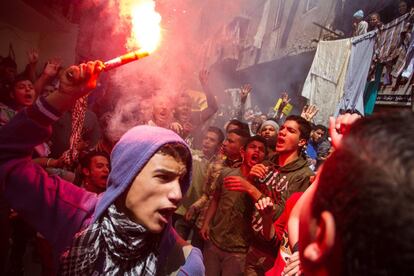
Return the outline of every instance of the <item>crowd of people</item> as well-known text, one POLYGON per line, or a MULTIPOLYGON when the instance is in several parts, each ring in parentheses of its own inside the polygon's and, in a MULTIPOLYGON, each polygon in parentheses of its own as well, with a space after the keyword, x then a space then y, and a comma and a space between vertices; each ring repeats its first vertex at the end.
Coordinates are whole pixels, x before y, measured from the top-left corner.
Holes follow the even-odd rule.
MULTIPOLYGON (((192 111, 192 98, 185 92, 178 94, 173 108, 167 98, 157 95, 140 101, 133 118, 135 125, 118 139, 108 134, 108 113, 97 114, 87 97, 95 89, 104 65, 99 61, 84 63, 64 69, 58 59, 48 60, 39 76, 35 74, 39 57, 36 49, 28 52, 28 64, 23 73, 17 75, 17 66, 12 57, 1 58, 0 66, 0 275, 29 275, 23 260, 28 247, 33 246, 44 275, 342 275, 408 275, 412 272, 414 247, 412 236, 414 197, 413 161, 414 115, 409 112, 397 112, 366 117, 348 113, 330 119, 329 126, 311 123, 321 106, 305 105, 300 115, 293 115, 289 95, 284 92, 272 111, 265 114, 256 108, 246 108, 246 99, 254 94, 250 85, 243 85, 238 91, 239 105, 225 116, 221 112, 209 82, 209 73, 202 69, 199 78, 208 106, 200 111, 192 111)), ((355 13, 354 35, 360 35, 379 24, 379 15, 371 14, 369 24, 363 20, 363 11, 355 13)))

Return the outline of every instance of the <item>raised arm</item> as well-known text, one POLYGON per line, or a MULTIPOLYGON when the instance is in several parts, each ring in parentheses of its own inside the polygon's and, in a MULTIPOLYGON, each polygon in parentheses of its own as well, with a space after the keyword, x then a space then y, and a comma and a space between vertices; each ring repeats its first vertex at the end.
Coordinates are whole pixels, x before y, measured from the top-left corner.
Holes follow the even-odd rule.
POLYGON ((245 119, 243 118, 245 111, 245 106, 248 96, 252 91, 252 86, 249 84, 244 84, 240 89, 240 104, 241 102, 240 108, 237 112, 236 117, 238 120, 242 121, 245 119))
POLYGON ((41 75, 36 80, 34 83, 34 88, 39 96, 42 92, 46 84, 52 80, 58 73, 60 67, 61 61, 58 59, 52 59, 47 62, 47 63, 41 75))
POLYGON ((305 119, 310 122, 311 122, 316 115, 318 113, 319 109, 316 105, 312 105, 312 104, 310 105, 305 105, 303 109, 302 110, 301 117, 305 119))
POLYGON ((208 81, 209 77, 209 72, 206 70, 201 70, 199 74, 199 78, 201 85, 206 97, 207 103, 207 108, 200 112, 200 122, 201 124, 205 122, 206 121, 218 111, 218 107, 217 102, 211 90, 211 89, 210 85, 208 81))
POLYGON ((39 60, 39 54, 37 50, 38 49, 31 48, 27 53, 28 59, 28 63, 25 69, 25 73, 30 80, 34 83, 36 80, 36 67, 39 60))
POLYGON ((361 118, 361 116, 357 114, 353 114, 347 113, 342 115, 341 115, 336 118, 332 117, 330 117, 329 125, 330 125, 329 129, 331 140, 332 138, 332 144, 335 149, 337 149, 341 146, 342 142, 343 135, 347 135, 346 134, 349 130, 350 126, 356 121, 361 118))
POLYGON ((40 98, 32 107, 23 110, 13 118, 10 122, 0 129, 0 192, 15 210, 25 218, 54 245, 57 251, 63 250, 70 242, 74 234, 79 230, 83 223, 93 212, 97 199, 96 195, 85 191, 57 177, 51 177, 38 165, 33 162, 31 158, 32 151, 35 146, 48 139, 51 133, 51 124, 58 119, 60 114, 70 108, 77 98, 89 92, 94 86, 90 85, 95 77, 95 83, 100 69, 86 69, 84 64, 79 67, 71 67, 65 73, 66 77, 61 80, 63 84, 60 91, 52 94, 46 99, 40 98))

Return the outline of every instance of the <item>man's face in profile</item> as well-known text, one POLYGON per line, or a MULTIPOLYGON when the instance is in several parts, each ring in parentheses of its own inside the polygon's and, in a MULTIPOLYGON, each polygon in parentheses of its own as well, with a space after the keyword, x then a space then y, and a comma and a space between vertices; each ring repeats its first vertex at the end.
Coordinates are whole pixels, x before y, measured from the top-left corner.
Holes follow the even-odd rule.
POLYGON ((126 194, 125 199, 125 211, 131 220, 143 226, 153 233, 160 233, 165 227, 169 221, 172 215, 176 210, 182 198, 181 185, 182 180, 187 172, 186 166, 181 162, 168 155, 157 153, 152 157, 136 177, 126 194))

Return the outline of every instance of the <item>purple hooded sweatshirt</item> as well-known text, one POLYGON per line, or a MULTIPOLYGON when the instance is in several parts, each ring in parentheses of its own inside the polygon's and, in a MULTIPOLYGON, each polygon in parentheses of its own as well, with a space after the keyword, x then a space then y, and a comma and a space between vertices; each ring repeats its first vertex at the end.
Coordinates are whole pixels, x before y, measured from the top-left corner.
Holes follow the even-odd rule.
MULTIPOLYGON (((107 190, 99 196, 78 187, 56 176, 50 176, 38 165, 31 161, 32 151, 36 145, 48 140, 51 134, 51 124, 59 118, 60 114, 41 97, 32 107, 22 110, 7 124, 0 129, 0 195, 41 234, 49 241, 53 248, 56 264, 63 251, 70 247, 76 233, 84 229, 97 220, 115 200, 119 196, 129 187, 135 177, 142 169, 152 156, 166 143, 177 142, 187 146, 179 136, 170 130, 147 126, 138 126, 128 131, 115 146, 111 155, 111 165, 112 169, 108 181, 107 190)), ((172 265, 169 258, 175 248, 183 246, 183 242, 169 223, 162 234, 159 252, 158 272, 162 274, 168 274, 173 271, 178 271, 178 275, 204 275, 204 267, 200 250, 193 248, 187 256, 182 257, 171 271, 165 271, 166 264, 172 265)), ((183 195, 187 190, 191 180, 191 160, 187 160, 187 173, 181 187, 183 195)))

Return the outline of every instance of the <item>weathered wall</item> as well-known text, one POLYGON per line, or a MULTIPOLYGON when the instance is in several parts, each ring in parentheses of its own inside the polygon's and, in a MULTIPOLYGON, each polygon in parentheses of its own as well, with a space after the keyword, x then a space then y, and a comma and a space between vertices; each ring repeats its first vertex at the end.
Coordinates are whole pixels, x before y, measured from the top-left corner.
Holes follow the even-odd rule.
MULTIPOLYGON (((63 18, 58 21, 53 17, 48 17, 29 6, 21 0, 13 1, 2 1, 0 5, 0 55, 5 56, 8 54, 9 43, 12 43, 16 56, 16 61, 19 71, 23 70, 27 62, 27 51, 33 48, 38 49, 40 56, 38 70, 41 70, 42 65, 50 58, 57 57, 61 58, 64 65, 69 65, 75 63, 75 49, 78 31, 77 25, 67 23, 63 18)), ((54 16, 60 16, 55 14, 54 16)))
POLYGON ((249 29, 248 36, 243 51, 242 58, 239 62, 238 70, 243 69, 250 66, 275 60, 283 57, 295 55, 314 50, 316 46, 315 39, 320 39, 323 33, 320 28, 313 24, 314 21, 324 26, 331 26, 337 14, 338 8, 338 1, 326 0, 311 1, 309 0, 269 0, 269 12, 264 11, 266 1, 264 1, 263 6, 252 14, 249 29), (260 27, 264 26, 266 30, 262 40, 262 44, 260 48, 254 45, 254 41, 258 34, 260 27))

